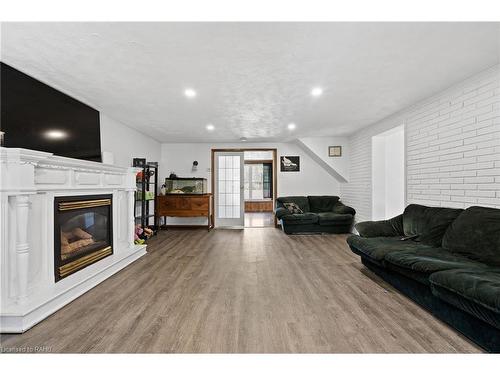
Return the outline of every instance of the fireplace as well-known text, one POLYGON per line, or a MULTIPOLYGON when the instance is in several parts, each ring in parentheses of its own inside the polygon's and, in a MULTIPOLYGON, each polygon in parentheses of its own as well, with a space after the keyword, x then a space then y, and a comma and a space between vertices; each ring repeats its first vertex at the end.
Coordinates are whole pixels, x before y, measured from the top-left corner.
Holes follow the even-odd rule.
POLYGON ((113 254, 112 241, 113 236, 112 229, 112 195, 87 195, 84 196, 56 197, 54 203, 54 269, 56 282, 108 256, 113 254))

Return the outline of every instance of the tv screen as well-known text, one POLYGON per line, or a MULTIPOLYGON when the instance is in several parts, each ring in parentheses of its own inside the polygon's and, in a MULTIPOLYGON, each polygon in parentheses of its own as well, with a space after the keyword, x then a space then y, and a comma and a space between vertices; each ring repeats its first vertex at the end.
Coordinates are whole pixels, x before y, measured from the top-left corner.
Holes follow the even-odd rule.
POLYGON ((8 147, 29 149, 50 152, 56 155, 94 161, 101 161, 100 129, 99 112, 85 104, 23 73, 4 63, 1 63, 1 111, 0 126, 4 139, 3 146, 8 147))

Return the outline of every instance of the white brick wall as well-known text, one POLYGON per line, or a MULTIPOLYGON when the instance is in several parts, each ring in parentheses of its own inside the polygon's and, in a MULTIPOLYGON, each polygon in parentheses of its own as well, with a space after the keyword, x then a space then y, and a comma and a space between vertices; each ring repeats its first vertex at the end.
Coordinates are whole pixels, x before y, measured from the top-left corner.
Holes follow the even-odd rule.
POLYGON ((351 162, 349 183, 341 184, 341 194, 343 202, 357 208, 357 221, 370 220, 372 216, 371 167, 371 137, 386 130, 404 123, 406 127, 406 135, 407 203, 417 203, 426 205, 465 208, 472 205, 480 205, 500 208, 500 64, 434 96, 368 127, 350 136, 351 162))

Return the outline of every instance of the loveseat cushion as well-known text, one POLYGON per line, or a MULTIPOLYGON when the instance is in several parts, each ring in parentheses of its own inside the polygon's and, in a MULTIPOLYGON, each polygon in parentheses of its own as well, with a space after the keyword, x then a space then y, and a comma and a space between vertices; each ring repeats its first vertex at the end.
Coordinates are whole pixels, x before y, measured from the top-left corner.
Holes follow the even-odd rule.
POLYGON ((446 232, 443 239, 443 247, 454 253, 485 263, 492 266, 500 266, 500 209, 473 206, 462 212, 454 222, 450 226, 446 232))
POLYGON ((334 213, 341 214, 349 214, 353 216, 357 213, 356 212, 355 209, 349 206, 344 205, 341 201, 338 201, 334 206, 332 210, 334 213))
POLYGON ((418 250, 433 249, 429 246, 413 241, 401 241, 399 237, 372 237, 370 238, 353 235, 347 238, 347 243, 353 248, 377 263, 382 262, 386 255, 390 253, 408 250, 418 250))
POLYGON ((339 200, 339 196, 308 196, 310 211, 315 213, 324 212, 332 212, 334 207, 339 200))
POLYGON ((353 218, 354 217, 350 214, 339 214, 331 212, 324 212, 320 213, 317 213, 318 218, 320 226, 321 225, 348 224, 352 222, 353 218))
POLYGON ((453 269, 466 268, 475 269, 488 268, 484 264, 474 261, 458 254, 454 254, 442 248, 430 248, 428 249, 408 250, 390 253, 385 256, 384 261, 388 267, 418 281, 428 284, 428 276, 435 272, 453 269))
POLYGON ((278 207, 275 211, 275 215, 278 220, 282 219, 285 216, 291 215, 291 212, 287 209, 284 207, 278 207))
POLYGON ((459 209, 436 207, 430 207, 414 204, 407 206, 403 214, 403 230, 405 236, 411 236, 418 235, 419 241, 427 245, 438 247, 441 246, 443 237, 450 224, 458 217, 463 210, 459 209))
POLYGON ((308 212, 310 213, 298 214, 293 214, 287 215, 282 217, 282 222, 287 224, 288 225, 297 225, 310 224, 314 224, 318 223, 318 218, 317 214, 312 213, 308 212))
POLYGON ((433 273, 429 278, 433 294, 453 305, 499 328, 500 328, 500 268, 488 268, 484 269, 457 269, 433 273))
POLYGON ((280 197, 276 199, 278 204, 278 207, 283 206, 284 203, 294 203, 298 205, 303 212, 311 212, 311 211, 308 198, 305 196, 289 196, 285 197, 280 197))

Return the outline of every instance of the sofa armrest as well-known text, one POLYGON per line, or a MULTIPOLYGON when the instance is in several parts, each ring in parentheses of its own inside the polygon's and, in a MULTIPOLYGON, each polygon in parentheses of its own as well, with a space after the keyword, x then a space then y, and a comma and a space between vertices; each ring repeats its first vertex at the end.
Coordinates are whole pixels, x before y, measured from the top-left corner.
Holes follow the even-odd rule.
POLYGON ((275 211, 275 215, 278 220, 279 220, 285 216, 290 215, 292 215, 292 213, 287 209, 283 207, 278 207, 275 211))
POLYGON ((356 210, 355 212, 354 208, 344 205, 342 202, 338 201, 334 206, 332 210, 332 212, 339 214, 350 214, 354 216, 356 214, 356 210))
POLYGON ((368 221, 355 224, 355 227, 361 237, 386 237, 403 236, 403 227, 402 220, 403 216, 402 214, 388 220, 376 221, 368 221))

